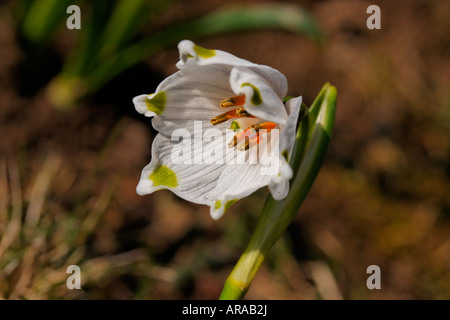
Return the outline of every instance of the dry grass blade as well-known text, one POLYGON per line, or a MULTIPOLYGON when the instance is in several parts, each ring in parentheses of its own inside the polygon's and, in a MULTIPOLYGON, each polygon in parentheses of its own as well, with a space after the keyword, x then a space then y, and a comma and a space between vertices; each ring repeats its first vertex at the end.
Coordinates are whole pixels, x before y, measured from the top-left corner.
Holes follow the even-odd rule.
POLYGON ((116 190, 116 183, 111 183, 109 187, 102 193, 96 202, 93 209, 84 219, 81 225, 79 233, 77 240, 78 243, 84 243, 89 235, 93 233, 100 220, 102 216, 109 206, 113 196, 116 190))
POLYGON ((36 262, 38 257, 43 250, 45 242, 44 235, 35 231, 39 229, 39 223, 44 207, 51 181, 60 167, 61 161, 58 156, 51 154, 46 159, 35 180, 31 190, 28 207, 22 224, 24 205, 19 170, 16 162, 10 161, 7 165, 5 161, 0 164, 0 188, 2 232, 0 234, 0 265, 2 269, 0 276, 2 284, 0 293, 2 297, 7 297, 11 299, 19 299, 28 296, 31 290, 32 282, 36 272, 36 262))
POLYGON ((82 278, 82 283, 86 282, 99 282, 103 278, 110 276, 111 274, 120 273, 120 269, 121 270, 128 267, 133 264, 138 263, 143 263, 147 264, 148 260, 147 253, 142 249, 135 249, 130 251, 107 257, 99 257, 88 260, 81 265, 80 267, 82 271, 86 276, 87 280, 82 278))
POLYGON ((4 231, 1 236, 0 243, 0 257, 4 257, 3 256, 5 252, 13 243, 17 239, 21 229, 22 198, 22 195, 20 181, 17 165, 9 165, 9 172, 10 192, 11 214, 8 222, 6 222, 6 227, 4 231))
POLYGON ((60 167, 61 163, 61 159, 53 154, 48 156, 42 168, 37 176, 31 192, 28 208, 26 213, 25 222, 24 228, 25 228, 26 235, 29 239, 33 234, 33 229, 35 229, 39 222, 40 217, 42 213, 43 208, 47 193, 52 179, 60 167))
POLYGON ((28 296, 28 291, 33 291, 30 288, 30 282, 31 282, 35 272, 35 261, 36 257, 39 253, 44 245, 44 240, 41 238, 36 238, 30 246, 26 250, 23 258, 21 264, 20 276, 17 282, 14 287, 9 299, 17 299, 28 296))
POLYGON ((316 262, 309 262, 308 265, 312 280, 315 282, 318 292, 323 299, 328 300, 342 300, 343 298, 342 294, 339 289, 337 282, 332 272, 327 264, 323 262, 318 261, 316 262))
POLYGON ((8 181, 7 172, 6 161, 2 160, 0 163, 0 238, 1 240, 1 235, 4 233, 6 224, 8 217, 7 218, 8 212, 8 207, 9 199, 8 192, 9 194, 8 187, 8 181))

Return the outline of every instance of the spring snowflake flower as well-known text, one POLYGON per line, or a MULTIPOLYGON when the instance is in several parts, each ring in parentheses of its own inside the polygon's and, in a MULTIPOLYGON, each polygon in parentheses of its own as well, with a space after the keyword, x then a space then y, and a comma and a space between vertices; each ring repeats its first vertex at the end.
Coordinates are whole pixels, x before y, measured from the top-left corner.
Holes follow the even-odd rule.
POLYGON ((152 125, 159 133, 153 141, 151 162, 143 169, 137 189, 137 194, 144 195, 162 189, 168 189, 185 200, 210 206, 212 218, 217 219, 236 201, 249 195, 261 187, 268 186, 274 198, 278 200, 283 199, 289 191, 289 181, 294 173, 287 162, 295 140, 296 128, 302 97, 292 98, 284 105, 283 100, 287 91, 287 81, 283 74, 272 68, 247 61, 223 51, 205 49, 187 40, 179 42, 180 60, 177 64, 179 71, 165 79, 157 88, 155 93, 140 95, 133 99, 136 110, 148 117, 152 117, 152 125))

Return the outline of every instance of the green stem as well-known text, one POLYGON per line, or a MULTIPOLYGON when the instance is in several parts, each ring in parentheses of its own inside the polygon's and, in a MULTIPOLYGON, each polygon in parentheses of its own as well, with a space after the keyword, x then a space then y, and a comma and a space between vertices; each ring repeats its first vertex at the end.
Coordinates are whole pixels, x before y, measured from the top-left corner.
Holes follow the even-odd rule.
POLYGON ((293 219, 310 189, 318 173, 326 152, 334 123, 336 102, 336 88, 326 84, 319 94, 311 108, 310 112, 299 127, 291 165, 298 164, 294 169, 295 175, 291 181, 290 192, 284 200, 276 201, 269 195, 264 206, 255 230, 247 247, 227 279, 220 297, 221 300, 230 300, 241 299, 247 291, 265 257, 293 219), (305 135, 304 126, 308 126, 310 134, 305 135), (312 127, 310 122, 311 118, 315 120, 312 127))

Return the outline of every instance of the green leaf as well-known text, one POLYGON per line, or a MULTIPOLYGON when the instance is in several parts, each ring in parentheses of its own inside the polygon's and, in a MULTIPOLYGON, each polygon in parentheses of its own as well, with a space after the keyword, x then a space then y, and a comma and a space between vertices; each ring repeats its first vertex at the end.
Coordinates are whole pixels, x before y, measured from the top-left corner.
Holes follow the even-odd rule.
POLYGON ((82 81, 89 74, 110 55, 116 55, 138 32, 144 24, 147 24, 172 1, 165 1, 161 0, 149 1, 144 0, 128 1, 123 0, 119 1, 94 1, 90 3, 91 13, 83 16, 86 21, 83 25, 83 29, 77 46, 66 60, 62 74, 66 77, 80 78, 82 81))
POLYGON ((141 20, 149 10, 149 2, 146 0, 135 0, 131 1, 127 0, 119 0, 116 4, 109 20, 99 40, 102 45, 99 54, 99 58, 106 57, 119 48, 136 33, 140 25, 141 20))
POLYGON ((116 75, 149 56, 167 47, 175 45, 183 39, 192 39, 226 33, 265 29, 280 29, 308 36, 319 43, 323 38, 322 33, 316 22, 306 11, 295 5, 279 4, 251 6, 241 6, 225 8, 196 19, 168 27, 157 33, 101 61, 97 68, 86 78, 94 91, 116 75))
POLYGON ((68 57, 65 61, 65 64, 62 73, 65 77, 79 77, 88 73, 98 64, 97 54, 101 45, 99 38, 107 22, 112 10, 111 3, 113 2, 101 1, 93 1, 91 4, 91 11, 89 17, 83 16, 87 21, 83 25, 82 29, 83 31, 80 36, 78 45, 68 57))
POLYGON ((299 34, 306 35, 320 42, 323 38, 323 34, 315 20, 309 13, 297 5, 285 4, 268 4, 264 5, 252 6, 247 5, 243 6, 230 6, 211 13, 197 19, 186 22, 169 28, 163 31, 169 42, 177 42, 187 37, 203 37, 223 33, 227 33, 266 29, 278 29, 287 30, 299 34))
POLYGON ((31 44, 44 46, 48 42, 61 22, 63 20, 67 18, 66 10, 72 1, 68 0, 35 0, 29 6, 24 17, 23 17, 21 30, 22 34, 31 44))
MULTIPOLYGON (((83 83, 83 90, 77 90, 84 95, 93 93, 117 75, 146 58, 168 47, 175 45, 183 39, 190 39, 226 33, 265 29, 280 29, 308 36, 319 42, 323 39, 322 33, 314 19, 305 11, 296 5, 277 4, 254 6, 241 6, 224 8, 199 18, 168 27, 153 35, 132 45, 126 45, 127 41, 132 38, 137 29, 138 24, 146 7, 143 0, 136 0, 132 6, 125 5, 125 1, 119 1, 110 19, 105 27, 95 22, 95 14, 102 5, 94 5, 93 15, 90 22, 94 26, 87 26, 87 33, 77 51, 67 60, 63 72, 55 79, 68 79, 72 82, 83 83)), ((70 97, 64 94, 60 94, 56 97, 49 97, 58 105, 68 107, 82 96, 70 97), (59 97, 66 97, 69 101, 59 101, 59 97)), ((71 92, 61 87, 67 82, 63 82, 50 85, 56 90, 49 90, 50 93, 71 92)), ((149 20, 152 15, 163 7, 160 0, 151 3, 151 6, 157 8, 144 17, 149 20)))

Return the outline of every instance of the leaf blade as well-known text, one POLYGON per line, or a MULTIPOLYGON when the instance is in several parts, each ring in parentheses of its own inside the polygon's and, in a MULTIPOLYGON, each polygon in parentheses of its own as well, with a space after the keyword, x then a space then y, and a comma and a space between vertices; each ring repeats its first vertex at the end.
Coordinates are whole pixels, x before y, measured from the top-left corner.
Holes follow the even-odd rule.
POLYGON ((228 7, 208 14, 200 18, 168 27, 144 40, 129 46, 120 52, 102 61, 98 66, 88 77, 88 82, 92 82, 93 91, 116 75, 147 57, 161 50, 176 44, 183 39, 191 39, 227 33, 264 29, 279 29, 306 35, 320 43, 324 37, 316 21, 304 10, 297 6, 276 4, 261 6, 242 6, 228 7))

